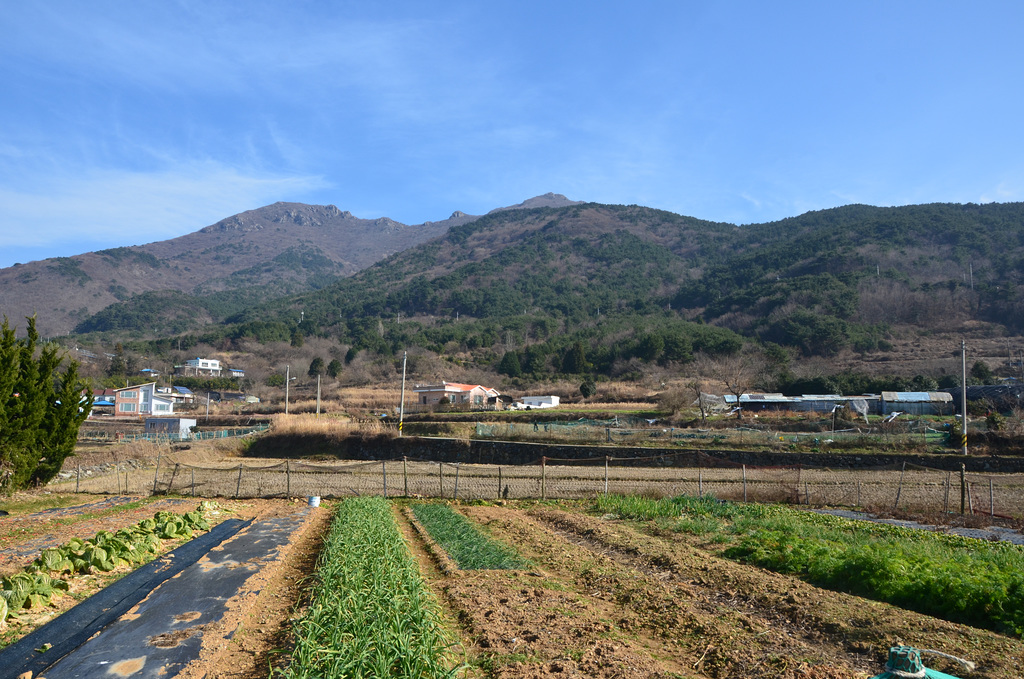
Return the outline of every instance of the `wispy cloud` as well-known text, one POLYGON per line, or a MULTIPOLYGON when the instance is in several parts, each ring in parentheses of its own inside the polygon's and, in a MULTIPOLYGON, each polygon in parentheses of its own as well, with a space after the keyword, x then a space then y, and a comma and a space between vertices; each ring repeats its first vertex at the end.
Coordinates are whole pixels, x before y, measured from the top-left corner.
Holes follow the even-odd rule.
POLYGON ((139 244, 183 235, 236 213, 278 200, 298 199, 326 185, 322 178, 310 176, 283 176, 247 171, 210 161, 181 163, 160 171, 143 173, 120 170, 89 170, 37 182, 31 191, 0 187, 0 248, 28 247, 73 240, 108 242, 112 244, 139 244))

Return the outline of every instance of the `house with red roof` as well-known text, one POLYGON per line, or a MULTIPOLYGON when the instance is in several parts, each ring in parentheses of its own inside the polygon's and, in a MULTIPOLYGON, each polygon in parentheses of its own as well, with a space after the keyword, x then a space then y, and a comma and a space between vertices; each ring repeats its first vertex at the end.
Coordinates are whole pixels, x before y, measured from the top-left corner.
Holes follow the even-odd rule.
POLYGON ((467 405, 471 407, 484 407, 501 395, 497 390, 481 385, 474 385, 445 382, 437 384, 417 384, 413 390, 418 405, 436 405, 441 403, 443 399, 447 399, 447 403, 454 405, 467 405))

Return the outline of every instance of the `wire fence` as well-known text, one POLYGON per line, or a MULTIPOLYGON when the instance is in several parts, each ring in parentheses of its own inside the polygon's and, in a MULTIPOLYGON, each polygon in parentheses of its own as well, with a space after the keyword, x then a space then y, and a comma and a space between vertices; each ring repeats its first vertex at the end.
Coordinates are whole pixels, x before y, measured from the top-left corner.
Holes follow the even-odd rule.
POLYGON ((131 494, 171 493, 201 497, 273 498, 320 496, 325 498, 364 495, 413 496, 476 500, 525 499, 582 499, 606 493, 664 497, 684 494, 753 502, 785 502, 804 505, 930 512, 961 512, 965 513, 1024 518, 1024 474, 991 474, 952 472, 909 464, 857 469, 796 466, 778 467, 740 465, 705 453, 684 452, 696 466, 673 466, 675 454, 646 458, 597 457, 584 460, 542 459, 531 465, 447 463, 408 459, 367 462, 251 461, 199 465, 174 461, 173 455, 162 457, 142 468, 117 465, 105 470, 78 469, 64 474, 63 479, 50 485, 56 490, 92 493, 131 494))

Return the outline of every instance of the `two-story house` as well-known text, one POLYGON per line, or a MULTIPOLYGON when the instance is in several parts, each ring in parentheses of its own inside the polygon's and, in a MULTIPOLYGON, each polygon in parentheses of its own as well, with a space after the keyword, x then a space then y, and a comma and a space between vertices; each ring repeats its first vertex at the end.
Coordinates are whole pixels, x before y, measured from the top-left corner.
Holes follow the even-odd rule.
POLYGON ((149 415, 169 415, 173 413, 173 401, 169 395, 157 393, 155 382, 143 384, 127 387, 114 390, 115 402, 114 414, 118 417, 139 417, 149 415))

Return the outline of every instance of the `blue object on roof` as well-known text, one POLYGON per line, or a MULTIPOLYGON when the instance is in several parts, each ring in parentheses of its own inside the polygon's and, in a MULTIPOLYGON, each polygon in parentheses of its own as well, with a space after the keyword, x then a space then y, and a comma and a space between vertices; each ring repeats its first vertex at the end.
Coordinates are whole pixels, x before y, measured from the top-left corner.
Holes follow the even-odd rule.
POLYGON ((174 386, 173 389, 179 393, 185 395, 190 395, 194 393, 186 387, 180 386, 174 386))

